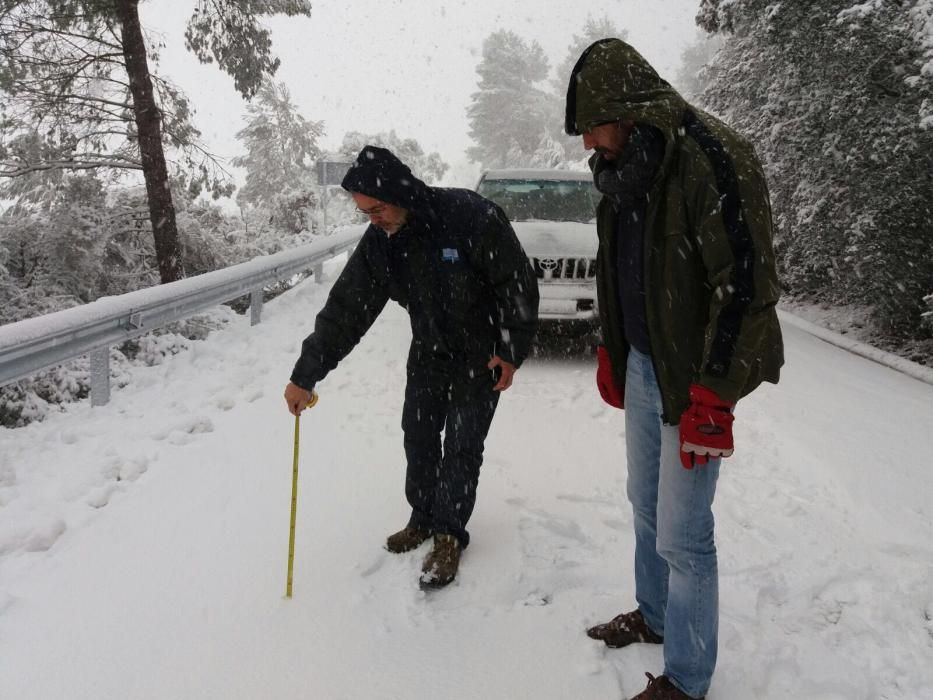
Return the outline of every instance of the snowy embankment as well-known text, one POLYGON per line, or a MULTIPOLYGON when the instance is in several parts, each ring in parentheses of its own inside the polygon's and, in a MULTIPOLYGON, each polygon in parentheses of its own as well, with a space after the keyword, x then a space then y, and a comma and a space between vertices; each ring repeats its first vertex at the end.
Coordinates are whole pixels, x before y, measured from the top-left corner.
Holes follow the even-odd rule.
MULTIPOLYGON (((628 697, 644 688, 644 671, 661 672, 660 648, 609 650, 585 637, 584 627, 630 607, 633 601, 631 516, 624 494, 623 415, 599 402, 590 359, 534 358, 524 366, 502 402, 489 438, 469 547, 455 585, 427 595, 416 587, 422 550, 397 557, 380 548, 385 536, 406 521, 400 420, 408 331, 406 315, 392 305, 342 366, 319 387, 322 402, 303 418, 294 599, 284 599, 293 425, 280 391, 328 287, 306 284, 268 305, 261 326, 228 328, 158 367, 135 370, 132 383, 101 408, 79 405, 28 428, 0 431, 0 698, 15 700, 217 698, 598 699, 628 697)), ((822 342, 792 326, 785 326, 788 362, 781 385, 764 387, 738 406, 735 455, 723 467, 716 505, 721 575, 720 661, 710 700, 933 699, 933 387, 822 342)))

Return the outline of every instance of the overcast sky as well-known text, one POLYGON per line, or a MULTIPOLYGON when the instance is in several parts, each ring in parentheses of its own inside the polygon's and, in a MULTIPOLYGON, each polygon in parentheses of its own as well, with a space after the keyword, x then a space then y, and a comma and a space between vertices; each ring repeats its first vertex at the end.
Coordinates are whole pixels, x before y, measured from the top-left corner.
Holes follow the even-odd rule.
MULTIPOLYGON (((501 28, 512 30, 527 41, 538 40, 554 66, 564 60, 572 34, 579 34, 588 14, 598 18, 604 14, 629 33, 629 41, 652 62, 664 78, 673 79, 683 48, 695 38, 697 0, 532 0, 339 0, 313 0, 311 18, 276 18, 265 22, 273 31, 273 50, 283 60, 275 79, 286 84, 305 118, 325 121, 326 133, 320 144, 326 148, 337 147, 346 131, 378 132, 394 129, 402 136, 416 138, 427 151, 437 151, 454 167, 465 162, 464 150, 471 145, 465 111, 478 80, 476 70, 485 37, 501 28)), ((242 151, 233 134, 241 128, 245 104, 234 89, 232 79, 214 66, 202 66, 183 47, 183 29, 194 3, 175 0, 155 0, 140 5, 145 26, 160 32, 167 45, 162 54, 162 69, 187 92, 196 109, 196 122, 209 146, 219 155, 228 159, 242 151)))

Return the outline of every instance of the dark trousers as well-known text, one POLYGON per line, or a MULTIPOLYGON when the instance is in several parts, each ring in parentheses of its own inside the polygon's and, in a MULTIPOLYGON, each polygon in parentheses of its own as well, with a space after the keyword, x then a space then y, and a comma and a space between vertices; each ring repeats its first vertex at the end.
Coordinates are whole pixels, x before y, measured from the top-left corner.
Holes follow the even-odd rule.
POLYGON ((469 544, 469 537, 466 528, 474 507, 485 440, 499 399, 499 393, 492 390, 494 383, 490 375, 484 373, 479 377, 458 379, 423 378, 409 375, 402 418, 407 466, 405 493, 412 510, 409 526, 455 535, 463 548, 469 544), (444 435, 442 451, 441 434, 443 429, 444 435))

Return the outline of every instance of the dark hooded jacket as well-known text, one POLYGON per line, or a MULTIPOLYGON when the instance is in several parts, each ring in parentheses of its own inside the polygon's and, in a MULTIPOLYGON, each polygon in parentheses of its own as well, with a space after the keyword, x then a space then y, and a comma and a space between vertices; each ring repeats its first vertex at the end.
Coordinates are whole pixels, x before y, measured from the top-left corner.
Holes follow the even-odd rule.
MULTIPOLYGON (((578 136, 597 125, 622 120, 655 128, 664 136, 664 155, 648 187, 643 243, 645 302, 650 348, 659 383, 666 422, 677 423, 689 403, 689 385, 696 382, 733 403, 764 381, 777 382, 783 361, 783 345, 775 307, 779 293, 773 248, 770 202, 763 170, 751 144, 719 120, 687 104, 635 49, 617 38, 597 41, 579 57, 568 86, 565 130, 578 136)), ((599 311, 604 339, 618 383, 623 384, 628 352, 619 293, 617 254, 618 213, 611 198, 604 196, 597 209, 599 248, 597 264, 599 311)), ((624 169, 625 156, 613 163, 596 154, 590 161, 598 188, 605 168, 624 169)))
POLYGON ((303 343, 301 354, 290 380, 309 391, 353 349, 378 316, 390 298, 410 312, 412 340, 408 361, 409 375, 430 375, 452 380, 490 374, 486 364, 494 354, 518 367, 528 354, 537 323, 538 293, 534 272, 506 216, 498 206, 470 190, 428 187, 388 150, 367 145, 343 180, 342 187, 409 210, 408 222, 392 236, 370 224, 333 287, 325 305, 316 318, 314 331, 303 343))

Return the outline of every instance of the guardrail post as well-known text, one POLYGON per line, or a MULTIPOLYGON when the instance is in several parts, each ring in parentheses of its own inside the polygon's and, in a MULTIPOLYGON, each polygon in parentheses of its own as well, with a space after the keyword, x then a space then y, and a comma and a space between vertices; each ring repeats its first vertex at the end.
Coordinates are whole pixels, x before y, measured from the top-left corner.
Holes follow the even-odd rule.
POLYGON ((254 326, 260 323, 263 303, 263 293, 262 288, 251 290, 250 295, 250 306, 251 326, 254 326))
POLYGON ((322 284, 324 280, 323 279, 323 261, 314 266, 313 273, 315 280, 316 284, 322 284))
POLYGON ((106 405, 110 398, 110 347, 103 347, 89 352, 90 367, 91 401, 92 406, 99 406, 106 405))

